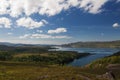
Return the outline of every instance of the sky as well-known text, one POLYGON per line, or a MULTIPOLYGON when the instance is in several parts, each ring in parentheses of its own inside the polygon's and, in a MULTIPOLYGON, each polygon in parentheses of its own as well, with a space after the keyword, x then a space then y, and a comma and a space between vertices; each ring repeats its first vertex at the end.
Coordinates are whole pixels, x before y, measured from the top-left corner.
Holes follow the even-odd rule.
POLYGON ((120 40, 120 36, 119 38, 120 32, 120 0, 0 0, 0 42, 22 43, 29 44, 63 44, 80 41, 107 41, 120 40))

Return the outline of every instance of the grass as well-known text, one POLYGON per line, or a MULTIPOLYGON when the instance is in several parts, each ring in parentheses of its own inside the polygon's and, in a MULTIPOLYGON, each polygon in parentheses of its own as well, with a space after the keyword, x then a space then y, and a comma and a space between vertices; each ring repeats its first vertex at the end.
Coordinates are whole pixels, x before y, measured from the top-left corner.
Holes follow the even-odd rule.
POLYGON ((38 53, 32 54, 34 53, 23 53, 25 54, 21 53, 23 54, 16 54, 12 56, 15 57, 21 57, 34 55, 42 55, 38 53))
POLYGON ((78 67, 63 66, 51 65, 46 66, 45 64, 45 66, 43 65, 44 66, 38 65, 30 65, 32 66, 22 64, 20 63, 16 65, 15 63, 10 63, 10 61, 8 66, 8 63, 1 64, 0 67, 0 80, 85 80, 85 78, 83 76, 90 78, 92 80, 105 80, 103 79, 97 79, 94 77, 97 75, 89 72, 87 72, 87 69, 85 69, 78 67))
POLYGON ((106 57, 93 62, 88 66, 95 68, 93 67, 103 67, 103 68, 110 64, 120 64, 120 56, 108 56, 110 57, 106 57))
MULTIPOLYGON (((89 64, 88 67, 92 69, 91 70, 94 69, 96 69, 96 71, 94 71, 95 74, 95 72, 99 73, 102 72, 100 73, 104 72, 104 73, 108 71, 112 71, 116 77, 116 80, 120 80, 120 66, 119 68, 120 60, 120 52, 118 52, 110 56, 97 60, 89 64), (107 68, 108 65, 116 65, 116 67, 107 68), (97 71, 98 68, 100 70, 97 71)), ((89 71, 90 71, 90 70, 89 70, 89 71)))

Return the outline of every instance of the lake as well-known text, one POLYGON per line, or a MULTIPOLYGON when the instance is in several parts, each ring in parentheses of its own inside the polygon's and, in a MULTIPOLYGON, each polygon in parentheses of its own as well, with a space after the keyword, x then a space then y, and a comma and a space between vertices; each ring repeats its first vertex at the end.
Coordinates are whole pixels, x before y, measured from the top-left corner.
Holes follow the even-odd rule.
POLYGON ((92 55, 85 57, 77 59, 67 65, 72 66, 84 66, 98 59, 111 55, 116 52, 120 51, 120 49, 114 48, 71 48, 61 47, 55 46, 56 49, 51 49, 51 51, 76 51, 80 53, 90 53, 95 55, 92 55))

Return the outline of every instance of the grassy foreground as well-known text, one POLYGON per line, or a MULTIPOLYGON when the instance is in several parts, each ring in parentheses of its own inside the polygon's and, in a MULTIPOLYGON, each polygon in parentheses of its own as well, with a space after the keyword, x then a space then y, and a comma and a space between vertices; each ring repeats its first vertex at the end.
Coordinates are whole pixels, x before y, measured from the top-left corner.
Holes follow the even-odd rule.
POLYGON ((91 70, 88 68, 72 67, 61 66, 55 65, 47 65, 49 66, 43 65, 37 65, 30 63, 32 64, 26 64, 25 66, 25 63, 20 63, 16 62, 18 63, 12 62, 0 62, 1 63, 0 66, 0 80, 107 80, 105 79, 98 79, 96 78, 96 74, 91 72, 93 72, 93 70, 91 70))

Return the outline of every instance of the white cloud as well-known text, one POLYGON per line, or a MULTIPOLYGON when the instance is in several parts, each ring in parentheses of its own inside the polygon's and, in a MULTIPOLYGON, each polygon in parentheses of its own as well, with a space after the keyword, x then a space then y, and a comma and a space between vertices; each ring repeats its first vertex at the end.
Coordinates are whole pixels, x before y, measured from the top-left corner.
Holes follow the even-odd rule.
POLYGON ((5 17, 1 17, 0 20, 0 28, 11 28, 11 20, 5 17))
POLYGON ((56 33, 62 33, 67 32, 67 29, 65 28, 58 28, 54 30, 48 30, 48 33, 51 34, 56 34, 54 33, 58 34, 56 33))
POLYGON ((16 21, 18 26, 20 26, 31 29, 38 28, 45 25, 46 23, 47 25, 47 21, 46 20, 42 20, 39 22, 37 22, 33 20, 29 17, 25 18, 24 16, 23 18, 21 18, 16 21))
POLYGON ((36 32, 40 33, 44 32, 42 30, 37 30, 36 32))
POLYGON ((96 14, 102 11, 101 8, 105 3, 109 1, 110 0, 81 0, 80 4, 80 8, 83 8, 84 10, 89 12, 90 13, 96 14))
POLYGON ((31 35, 29 34, 25 34, 25 35, 18 37, 21 39, 27 38, 31 35))
POLYGON ((14 33, 9 32, 6 34, 11 35, 14 33))
POLYGON ((0 0, 0 15, 7 14, 9 13, 9 9, 8 11, 9 6, 10 6, 8 1, 6 0, 0 0))
POLYGON ((25 34, 25 35, 18 37, 21 39, 30 38, 43 39, 68 39, 72 37, 67 36, 55 36, 44 34, 25 34))
POLYGON ((23 13, 28 16, 34 13, 35 13, 39 12, 40 8, 44 1, 45 0, 10 0, 8 1, 10 4, 10 15, 14 17, 18 17, 18 16, 23 14, 23 13))
POLYGON ((117 0, 117 2, 120 2, 120 0, 117 0))
POLYGON ((101 7, 108 1, 110 0, 1 0, 0 3, 0 15, 8 14, 12 16, 13 17, 17 17, 22 15, 23 14, 27 15, 25 16, 30 16, 31 14, 38 13, 41 15, 44 15, 53 16, 60 13, 62 11, 67 10, 72 7, 76 7, 81 9, 81 8, 86 11, 90 13, 91 13, 95 14, 101 12, 101 7))
POLYGON ((118 23, 114 23, 113 26, 115 28, 116 28, 120 27, 120 25, 118 23))

